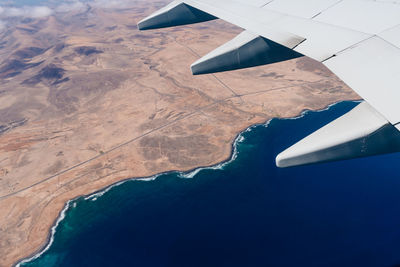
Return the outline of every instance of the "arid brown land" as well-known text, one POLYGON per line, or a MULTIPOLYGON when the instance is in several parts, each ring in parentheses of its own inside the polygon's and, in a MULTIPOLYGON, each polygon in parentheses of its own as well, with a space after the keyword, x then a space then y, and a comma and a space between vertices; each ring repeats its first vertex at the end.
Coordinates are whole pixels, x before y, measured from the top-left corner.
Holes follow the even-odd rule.
POLYGON ((251 125, 264 122, 274 117, 292 117, 307 109, 320 109, 340 100, 360 98, 321 65, 307 58, 301 58, 262 67, 212 75, 192 76, 189 66, 202 55, 234 37, 241 30, 219 20, 196 25, 139 33, 135 23, 164 3, 147 1, 138 3, 131 8, 115 10, 88 7, 83 11, 58 14, 43 19, 16 20, 0 33, 0 266, 9 266, 41 249, 46 243, 50 229, 66 202, 75 197, 91 193, 123 179, 148 176, 170 170, 189 170, 200 166, 213 165, 230 157, 232 141, 238 133, 251 125))

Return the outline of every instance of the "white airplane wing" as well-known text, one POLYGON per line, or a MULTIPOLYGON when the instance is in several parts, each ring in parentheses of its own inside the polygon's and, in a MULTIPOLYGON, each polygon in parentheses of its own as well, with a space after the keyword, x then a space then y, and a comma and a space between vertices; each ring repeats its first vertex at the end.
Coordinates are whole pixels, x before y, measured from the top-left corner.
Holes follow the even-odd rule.
POLYGON ((153 29, 201 22, 219 18, 243 28, 244 31, 232 40, 206 55, 191 66, 193 74, 201 74, 238 69, 277 62, 304 55, 321 62, 340 78, 365 100, 353 110, 322 128, 286 150, 277 156, 276 162, 279 167, 284 167, 388 153, 400 151, 400 0, 177 0, 141 21, 137 26, 142 30, 153 29))

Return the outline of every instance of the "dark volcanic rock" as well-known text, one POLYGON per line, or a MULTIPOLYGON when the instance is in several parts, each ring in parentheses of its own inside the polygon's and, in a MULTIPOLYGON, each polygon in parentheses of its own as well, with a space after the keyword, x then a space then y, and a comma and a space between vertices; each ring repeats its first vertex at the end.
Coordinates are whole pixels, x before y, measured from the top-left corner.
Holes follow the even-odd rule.
POLYGON ((2 41, 4 42, 0 42, 0 49, 4 48, 6 46, 7 42, 8 41, 2 41))
POLYGON ((25 85, 33 86, 37 84, 42 80, 36 75, 36 76, 30 78, 25 80, 20 84, 25 85))
POLYGON ((0 68, 0 78, 8 78, 13 77, 17 75, 23 71, 27 66, 27 64, 21 61, 17 60, 12 60, 3 64, 0 68))
POLYGON ((11 78, 16 76, 20 74, 21 73, 22 73, 21 71, 17 71, 15 72, 10 72, 3 74, 5 75, 0 75, 0 77, 5 78, 11 78))
POLYGON ((92 54, 96 54, 103 53, 103 51, 99 50, 98 51, 95 47, 89 46, 83 46, 75 48, 75 52, 81 55, 85 55, 87 56, 92 54))
POLYGON ((19 58, 21 59, 25 59, 32 58, 45 52, 45 49, 37 47, 26 47, 28 48, 24 48, 17 51, 13 54, 14 56, 19 58))
POLYGON ((28 28, 20 27, 16 27, 16 29, 23 31, 30 34, 34 34, 38 32, 38 30, 36 29, 28 28))
POLYGON ((3 73, 11 71, 15 71, 24 70, 28 64, 24 62, 17 60, 12 60, 7 62, 1 67, 0 68, 0 73, 3 73))
POLYGON ((66 81, 65 79, 61 80, 59 79, 62 79, 65 72, 65 70, 54 65, 55 64, 51 64, 47 66, 40 70, 38 74, 22 82, 22 84, 29 85, 35 85, 43 80, 43 79, 48 80, 54 80, 53 84, 57 84, 57 82, 60 83, 66 81))
POLYGON ((60 80, 58 80, 52 83, 52 85, 57 85, 68 81, 71 79, 68 77, 65 78, 60 80))
POLYGON ((43 61, 35 63, 27 63, 23 61, 15 59, 13 60, 7 61, 3 64, 0 67, 0 78, 8 78, 13 77, 19 74, 24 70, 35 67, 43 63, 43 61))
POLYGON ((115 24, 114 26, 106 27, 107 32, 108 31, 112 31, 116 29, 117 27, 115 24))
POLYGON ((54 65, 48 65, 41 70, 39 74, 42 77, 40 78, 51 79, 60 79, 62 78, 65 71, 64 69, 57 67, 54 65))
POLYGON ((28 120, 24 118, 16 121, 12 121, 12 122, 6 124, 0 125, 0 135, 17 127, 24 125, 27 121, 28 120))
POLYGON ((62 43, 57 44, 54 48, 54 51, 58 53, 62 51, 66 46, 66 44, 62 43))

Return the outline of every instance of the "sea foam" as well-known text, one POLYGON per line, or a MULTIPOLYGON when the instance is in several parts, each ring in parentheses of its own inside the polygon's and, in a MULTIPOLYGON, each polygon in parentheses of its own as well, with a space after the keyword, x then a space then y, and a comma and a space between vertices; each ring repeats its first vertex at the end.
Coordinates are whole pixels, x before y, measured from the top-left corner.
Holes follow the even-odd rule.
MULTIPOLYGON (((328 110, 332 107, 338 104, 347 101, 340 101, 330 104, 324 108, 323 109, 315 110, 310 110, 308 109, 301 112, 300 115, 299 115, 295 117, 285 118, 280 118, 283 120, 295 120, 303 118, 306 115, 311 112, 316 113, 323 112, 328 110)), ((359 103, 363 102, 363 100, 353 100, 349 102, 359 103)))
POLYGON ((256 126, 252 125, 254 126, 249 127, 244 131, 241 133, 237 135, 232 146, 233 150, 230 159, 212 166, 206 167, 200 167, 188 172, 180 172, 178 176, 179 177, 184 179, 188 179, 193 178, 200 172, 203 170, 222 170, 228 165, 236 159, 238 155, 237 145, 245 141, 245 136, 244 138, 243 133, 251 131, 251 128, 256 126))
MULTIPOLYGON (((52 226, 49 240, 46 246, 40 252, 29 258, 23 260, 19 262, 16 266, 17 267, 21 267, 21 264, 27 263, 36 259, 43 255, 51 246, 54 241, 54 237, 56 232, 56 229, 60 223, 62 221, 65 219, 66 213, 70 207, 70 205, 73 200, 69 200, 64 207, 60 213, 60 214, 57 219, 55 224, 52 226)), ((76 207, 76 203, 74 203, 73 207, 76 207)))
POLYGON ((138 178, 133 178, 122 181, 119 182, 109 186, 102 190, 85 197, 84 200, 88 200, 95 201, 100 197, 107 193, 108 192, 113 188, 118 186, 126 182, 131 181, 143 181, 147 182, 156 180, 160 175, 161 174, 158 174, 150 177, 138 178))

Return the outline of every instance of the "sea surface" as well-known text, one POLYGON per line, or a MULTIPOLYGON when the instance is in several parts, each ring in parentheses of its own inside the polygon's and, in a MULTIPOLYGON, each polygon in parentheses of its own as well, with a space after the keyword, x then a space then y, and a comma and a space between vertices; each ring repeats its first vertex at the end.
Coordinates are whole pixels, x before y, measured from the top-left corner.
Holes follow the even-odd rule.
POLYGON ((354 107, 358 103, 350 102, 341 102, 322 112, 306 112, 303 117, 296 119, 274 119, 267 124, 252 127, 238 136, 233 160, 215 167, 186 174, 174 173, 163 174, 154 179, 138 181, 128 181, 88 197, 81 197, 68 203, 59 221, 47 250, 22 266, 157 266, 315 266, 394 266, 400 262, 400 154, 285 169, 275 168, 274 157, 281 151, 301 138, 354 107))

